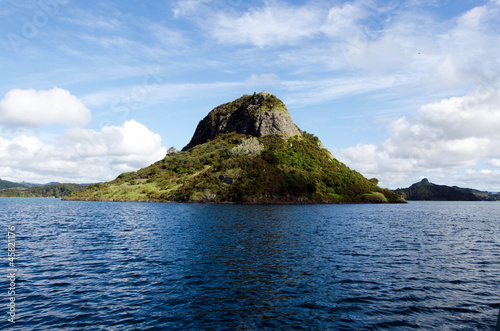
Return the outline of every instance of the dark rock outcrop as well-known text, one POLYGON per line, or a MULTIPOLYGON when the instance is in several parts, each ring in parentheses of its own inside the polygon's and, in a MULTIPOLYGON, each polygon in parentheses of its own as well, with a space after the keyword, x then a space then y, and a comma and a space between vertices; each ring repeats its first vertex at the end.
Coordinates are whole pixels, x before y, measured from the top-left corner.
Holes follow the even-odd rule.
POLYGON ((262 137, 271 135, 275 135, 287 138, 297 135, 301 135, 301 132, 293 122, 284 103, 272 94, 267 92, 260 92, 262 93, 251 95, 246 95, 234 101, 219 106, 213 109, 204 119, 200 121, 190 142, 183 148, 183 152, 195 146, 212 140, 220 134, 234 132, 257 137, 262 137))

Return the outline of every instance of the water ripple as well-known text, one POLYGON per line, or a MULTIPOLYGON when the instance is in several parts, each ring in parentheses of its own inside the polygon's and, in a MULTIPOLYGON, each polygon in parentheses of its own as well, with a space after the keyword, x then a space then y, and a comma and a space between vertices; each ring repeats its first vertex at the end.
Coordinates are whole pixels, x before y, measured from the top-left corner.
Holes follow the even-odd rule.
MULTIPOLYGON (((380 206, 358 205, 332 206, 261 206, 80 202, 65 202, 54 199, 0 199, 3 226, 15 224, 17 228, 16 248, 18 273, 16 300, 17 328, 24 330, 251 330, 260 329, 293 330, 463 330, 490 329, 495 325, 500 303, 498 296, 500 265, 500 203, 411 203, 407 205, 380 206)), ((2 323, 1 330, 10 327, 2 323)))

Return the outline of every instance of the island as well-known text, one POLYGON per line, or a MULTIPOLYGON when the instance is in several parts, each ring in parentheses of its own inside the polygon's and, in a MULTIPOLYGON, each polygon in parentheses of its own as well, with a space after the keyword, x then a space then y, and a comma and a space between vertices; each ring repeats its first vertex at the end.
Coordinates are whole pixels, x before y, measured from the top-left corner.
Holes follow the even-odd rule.
POLYGON ((390 190, 379 187, 377 178, 368 179, 339 161, 325 148, 317 137, 298 128, 294 123, 284 103, 271 93, 263 92, 243 96, 233 101, 217 106, 200 121, 190 142, 180 151, 171 148, 163 159, 138 171, 123 173, 114 180, 100 184, 90 185, 85 189, 62 198, 66 200, 172 202, 274 204, 351 203, 405 203, 404 197, 390 190))
POLYGON ((399 188, 393 191, 398 194, 402 194, 407 200, 424 201, 500 201, 500 193, 494 193, 468 188, 461 188, 457 186, 452 186, 440 185, 431 183, 426 177, 419 182, 414 184, 407 188, 399 188))

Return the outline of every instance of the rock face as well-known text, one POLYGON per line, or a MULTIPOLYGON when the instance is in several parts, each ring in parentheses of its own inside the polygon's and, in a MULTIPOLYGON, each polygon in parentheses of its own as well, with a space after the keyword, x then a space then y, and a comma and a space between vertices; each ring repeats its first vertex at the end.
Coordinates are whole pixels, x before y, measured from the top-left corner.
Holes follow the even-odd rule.
POLYGON ((273 135, 281 136, 285 139, 294 136, 302 134, 298 127, 294 124, 288 111, 283 102, 270 93, 266 92, 252 95, 245 95, 234 101, 219 106, 213 109, 204 119, 200 121, 190 142, 183 148, 183 152, 195 146, 212 140, 220 134, 234 132, 257 137, 263 137, 273 135))

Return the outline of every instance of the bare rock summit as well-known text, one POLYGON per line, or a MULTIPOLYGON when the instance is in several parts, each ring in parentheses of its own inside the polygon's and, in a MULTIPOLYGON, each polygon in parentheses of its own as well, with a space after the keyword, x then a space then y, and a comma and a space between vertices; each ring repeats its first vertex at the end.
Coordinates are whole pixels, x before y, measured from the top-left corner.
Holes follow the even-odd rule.
POLYGON ((286 139, 293 136, 302 135, 301 130, 294 124, 286 107, 282 101, 272 94, 267 92, 250 95, 244 95, 240 98, 228 103, 223 104, 213 109, 204 119, 200 121, 190 142, 182 149, 185 151, 195 146, 212 140, 220 134, 234 132, 257 137, 276 135, 286 139))

